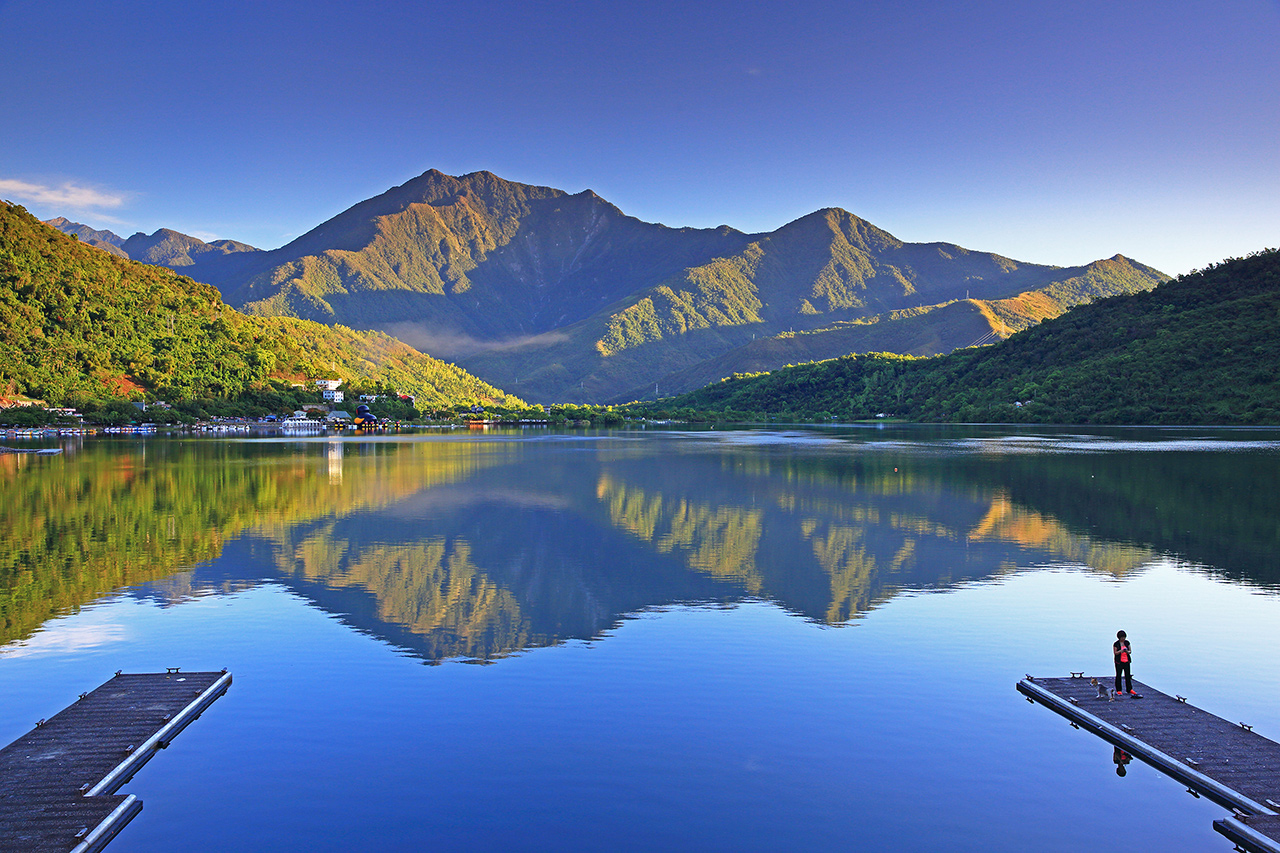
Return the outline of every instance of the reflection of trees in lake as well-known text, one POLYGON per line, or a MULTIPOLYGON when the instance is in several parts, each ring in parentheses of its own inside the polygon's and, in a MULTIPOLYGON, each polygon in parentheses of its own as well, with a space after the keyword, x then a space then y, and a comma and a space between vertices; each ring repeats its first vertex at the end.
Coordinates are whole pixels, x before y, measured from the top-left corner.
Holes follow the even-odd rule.
POLYGON ((669 499, 660 494, 650 494, 639 488, 632 488, 604 473, 597 483, 596 496, 606 507, 610 523, 664 554, 677 554, 689 568, 720 578, 740 581, 753 595, 760 593, 760 580, 755 563, 762 531, 763 511, 759 509, 697 502, 680 493, 669 499))
POLYGON ((371 443, 157 442, 140 444, 85 442, 80 453, 0 471, 7 499, 0 508, 0 643, 28 634, 44 620, 114 590, 155 581, 150 594, 171 597, 237 588, 272 576, 356 626, 435 660, 453 657, 489 658, 570 638, 598 637, 632 612, 682 602, 730 602, 746 596, 765 598, 816 622, 844 623, 905 589, 937 588, 997 577, 1019 566, 1062 561, 1121 578, 1161 554, 1219 556, 1212 569, 1247 579, 1276 582, 1276 456, 1267 454, 1128 453, 992 455, 849 450, 821 455, 784 448, 712 448, 667 441, 575 445, 570 452, 551 443, 461 440, 371 443), (228 541, 246 542, 233 559, 219 559, 228 541))
POLYGON ((67 612, 114 590, 156 580, 219 556, 225 542, 251 530, 279 533, 302 521, 384 505, 433 484, 465 478, 473 469, 500 459, 500 445, 449 443, 429 451, 379 444, 354 449, 362 460, 342 486, 330 486, 327 461, 319 466, 317 454, 324 446, 163 440, 127 443, 87 440, 72 454, 40 460, 41 466, 8 466, 0 472, 0 644, 28 634, 51 616, 67 612))
MULTIPOLYGON (((955 469, 967 482, 1004 490, 1017 506, 1032 508, 1071 530, 1095 540, 1134 544, 1186 560, 1216 574, 1265 586, 1280 586, 1280 453, 1270 449, 1245 452, 1191 450, 1183 452, 1117 452, 1007 456, 984 465, 966 464, 955 469)), ((1256 437, 1252 432, 1236 432, 1232 437, 1240 441, 1256 437)))
POLYGON ((732 467, 708 460, 689 459, 659 472, 651 464, 611 463, 599 480, 596 492, 613 525, 662 552, 678 554, 691 569, 740 582, 748 593, 772 599, 809 618, 835 625, 855 617, 904 588, 941 587, 997 575, 1016 565, 1062 559, 1119 575, 1151 560, 1155 554, 1145 549, 1111 544, 1076 535, 1052 519, 1016 506, 1003 492, 982 490, 938 476, 914 460, 846 460, 756 456, 732 467))
POLYGON ((472 563, 471 546, 465 541, 432 537, 416 543, 375 545, 352 551, 351 542, 335 535, 333 523, 310 529, 290 552, 283 547, 278 550, 278 568, 285 577, 296 574, 307 580, 336 590, 355 589, 372 594, 376 620, 398 626, 420 638, 415 647, 431 660, 462 656, 487 659, 524 647, 550 644, 554 640, 533 636, 514 594, 495 583, 472 563))

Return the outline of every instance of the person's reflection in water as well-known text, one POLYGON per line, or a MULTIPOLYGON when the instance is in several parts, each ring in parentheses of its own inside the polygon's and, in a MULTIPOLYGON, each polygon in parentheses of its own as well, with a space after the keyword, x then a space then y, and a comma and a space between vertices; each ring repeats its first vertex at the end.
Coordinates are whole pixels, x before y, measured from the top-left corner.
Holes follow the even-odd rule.
POLYGON ((1127 772, 1126 766, 1132 760, 1132 756, 1119 747, 1115 747, 1113 753, 1113 761, 1116 766, 1116 774, 1121 777, 1125 776, 1127 772))

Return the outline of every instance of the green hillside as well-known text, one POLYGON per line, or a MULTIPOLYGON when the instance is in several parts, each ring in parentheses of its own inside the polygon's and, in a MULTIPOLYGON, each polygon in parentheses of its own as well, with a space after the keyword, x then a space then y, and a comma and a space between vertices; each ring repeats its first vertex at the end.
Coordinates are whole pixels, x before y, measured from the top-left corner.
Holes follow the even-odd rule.
POLYGON ((686 395, 661 401, 661 410, 694 409, 800 417, 870 418, 881 412, 916 421, 1171 424, 1280 424, 1280 250, 1267 250, 1242 259, 1232 259, 1159 286, 1154 291, 1104 298, 1027 329, 992 347, 965 350, 932 359, 874 353, 797 366, 758 376, 738 376, 686 395))
POLYGON ((215 289, 164 269, 120 258, 84 244, 36 220, 21 207, 0 203, 0 397, 27 396, 56 404, 71 398, 129 397, 148 392, 176 400, 235 396, 272 378, 299 379, 334 376, 374 384, 387 384, 418 396, 419 405, 484 400, 510 404, 520 402, 455 366, 424 355, 389 336, 281 318, 250 318, 226 306, 215 289))

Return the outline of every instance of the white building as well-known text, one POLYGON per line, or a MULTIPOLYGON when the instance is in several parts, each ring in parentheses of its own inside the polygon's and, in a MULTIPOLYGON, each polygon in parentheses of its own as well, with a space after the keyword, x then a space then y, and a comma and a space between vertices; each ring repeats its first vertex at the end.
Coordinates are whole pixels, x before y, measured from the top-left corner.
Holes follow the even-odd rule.
POLYGON ((337 390, 343 381, 340 379, 316 379, 315 384, 322 394, 322 399, 329 403, 340 403, 344 401, 344 392, 337 390))

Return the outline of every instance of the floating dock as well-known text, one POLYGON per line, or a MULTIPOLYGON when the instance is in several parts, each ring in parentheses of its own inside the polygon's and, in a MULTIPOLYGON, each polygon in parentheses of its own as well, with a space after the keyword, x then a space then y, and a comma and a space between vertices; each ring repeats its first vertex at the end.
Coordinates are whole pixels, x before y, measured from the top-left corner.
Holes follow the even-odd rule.
POLYGON ((11 853, 93 853, 102 849, 143 807, 137 796, 114 793, 142 766, 228 689, 232 676, 226 672, 182 673, 175 669, 165 673, 119 674, 48 720, 40 720, 34 729, 0 751, 0 850, 11 853))
MULTIPOLYGON (((1099 697, 1095 686, 1080 673, 1068 678, 1025 677, 1016 687, 1030 701, 1036 701, 1188 786, 1190 790, 1231 809, 1234 815, 1214 822, 1214 828, 1242 849, 1259 853, 1280 853, 1280 744, 1255 733, 1245 723, 1233 723, 1187 703, 1184 697, 1170 696, 1134 680, 1133 684, 1141 699, 1130 695, 1099 697)), ((1109 695, 1113 676, 1096 677, 1109 695)))

